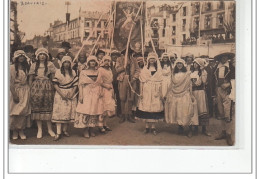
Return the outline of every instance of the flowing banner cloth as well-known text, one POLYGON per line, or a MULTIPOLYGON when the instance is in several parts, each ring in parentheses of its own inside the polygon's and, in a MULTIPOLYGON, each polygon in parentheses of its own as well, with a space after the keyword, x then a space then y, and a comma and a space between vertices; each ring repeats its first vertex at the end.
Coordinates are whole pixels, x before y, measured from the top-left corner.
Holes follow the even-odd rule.
POLYGON ((119 51, 126 49, 128 39, 129 35, 132 25, 133 25, 133 29, 131 33, 130 46, 133 49, 135 43, 137 42, 141 42, 141 24, 143 29, 144 29, 145 12, 145 4, 144 2, 117 2, 116 5, 115 25, 114 30, 114 36, 113 38, 115 46, 119 51), (143 6, 141 10, 138 14, 139 9, 142 4, 143 3, 143 6))

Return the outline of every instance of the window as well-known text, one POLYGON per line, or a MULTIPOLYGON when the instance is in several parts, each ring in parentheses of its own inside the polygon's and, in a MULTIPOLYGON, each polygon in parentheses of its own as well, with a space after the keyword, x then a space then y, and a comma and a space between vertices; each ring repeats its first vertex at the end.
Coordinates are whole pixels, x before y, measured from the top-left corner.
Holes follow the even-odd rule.
POLYGON ((199 17, 195 17, 194 20, 194 22, 193 27, 195 31, 198 31, 199 29, 199 17))
POLYGON ((185 31, 186 29, 186 19, 183 19, 182 26, 182 30, 185 31))
POLYGON ((198 2, 199 3, 195 3, 195 14, 198 14, 200 11, 200 3, 198 2))
POLYGON ((97 37, 100 35, 101 31, 97 31, 97 37))
POLYGON ((162 37, 165 37, 165 29, 163 29, 162 32, 162 37))
POLYGON ((101 23, 100 21, 97 25, 98 28, 101 28, 101 23))
POLYGON ((218 5, 219 10, 220 9, 224 9, 224 1, 220 1, 218 5))
POLYGON ((176 35, 176 26, 172 26, 172 35, 176 35))
POLYGON ((153 19, 151 23, 151 27, 154 28, 158 28, 158 26, 159 28, 158 19, 153 19))
POLYGON ((89 32, 85 32, 85 37, 88 37, 89 36, 89 32))
POLYGON ((89 21, 85 21, 85 27, 90 27, 90 22, 89 21))
POLYGON ((224 23, 223 25, 224 21, 224 13, 220 13, 222 14, 218 14, 217 17, 217 25, 219 28, 223 27, 224 23))
POLYGON ((211 3, 209 2, 207 2, 206 7, 206 11, 210 11, 212 7, 211 8, 211 3))
POLYGON ((186 34, 183 34, 183 41, 186 41, 186 34))
POLYGON ((183 16, 186 16, 187 11, 186 13, 186 7, 183 7, 183 16))
POLYGON ((210 29, 211 27, 211 15, 207 15, 206 17, 205 15, 205 29, 210 29))
POLYGON ((174 38, 172 38, 172 44, 175 45, 176 43, 176 39, 174 38))
POLYGON ((172 21, 175 22, 176 20, 176 14, 172 14, 172 21))
POLYGON ((164 19, 164 29, 166 26, 166 19, 164 19))

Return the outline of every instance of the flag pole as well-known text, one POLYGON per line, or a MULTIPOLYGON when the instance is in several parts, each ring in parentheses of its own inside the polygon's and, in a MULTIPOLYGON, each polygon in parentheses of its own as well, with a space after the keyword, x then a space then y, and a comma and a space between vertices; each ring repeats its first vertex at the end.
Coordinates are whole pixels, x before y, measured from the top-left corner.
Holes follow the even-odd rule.
MULTIPOLYGON (((87 43, 89 39, 93 36, 94 32, 92 30, 92 32, 88 37, 86 40, 84 40, 81 47, 77 53, 73 60, 74 63, 75 61, 78 57, 78 55, 79 55, 81 51, 84 47, 86 43, 86 41, 87 43)), ((103 12, 100 16, 99 20, 98 21, 98 22, 95 27, 97 27, 97 25, 100 21, 104 14, 103 12)))
MULTIPOLYGON (((143 16, 141 19, 140 28, 141 26, 141 35, 142 49, 143 62, 144 64, 144 44, 143 31, 143 18, 142 20, 143 16)), ((142 6, 141 17, 143 14, 143 3, 144 3, 142 0, 142 6)))

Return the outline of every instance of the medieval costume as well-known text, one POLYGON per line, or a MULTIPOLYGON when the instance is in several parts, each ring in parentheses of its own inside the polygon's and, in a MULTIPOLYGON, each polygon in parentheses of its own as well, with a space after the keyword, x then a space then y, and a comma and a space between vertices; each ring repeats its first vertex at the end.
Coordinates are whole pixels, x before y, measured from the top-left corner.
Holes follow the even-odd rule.
POLYGON ((188 135, 190 138, 192 135, 192 129, 191 127, 194 125, 198 125, 198 116, 195 116, 194 111, 194 106, 196 107, 197 106, 192 104, 196 102, 195 98, 192 96, 191 89, 192 85, 191 83, 190 72, 187 72, 186 68, 184 67, 186 66, 185 61, 181 59, 177 59, 175 63, 175 66, 173 70, 172 81, 171 85, 166 96, 165 107, 165 119, 167 123, 171 124, 175 124, 179 125, 179 133, 183 133, 183 127, 189 125, 190 129, 188 135), (182 64, 182 68, 180 69, 177 67, 181 64, 182 64))
POLYGON ((27 80, 29 69, 29 65, 27 61, 27 57, 24 51, 20 50, 19 50, 14 53, 14 57, 13 58, 14 64, 10 66, 10 111, 9 115, 10 117, 9 122, 10 128, 13 132, 13 139, 18 139, 18 132, 21 139, 26 139, 26 136, 25 136, 23 131, 25 127, 26 123, 26 120, 29 116, 31 112, 30 103, 29 104, 30 94, 30 88, 28 84, 28 80, 27 80), (23 62, 21 62, 19 58, 23 58, 23 62))
POLYGON ((99 75, 98 82, 101 84, 102 88, 102 96, 103 114, 103 118, 102 122, 103 124, 103 128, 107 131, 111 131, 111 130, 107 125, 106 121, 108 117, 111 117, 115 115, 115 103, 113 86, 112 81, 113 83, 113 76, 111 68, 110 70, 111 61, 111 57, 109 56, 104 56, 100 64, 100 68, 98 70, 99 75))
POLYGON ((163 103, 162 84, 163 78, 161 66, 158 58, 157 54, 151 52, 148 56, 148 63, 141 71, 139 79, 140 79, 140 97, 138 102, 136 116, 137 119, 143 119, 146 123, 146 128, 145 133, 148 133, 150 131, 149 124, 152 124, 152 128, 151 130, 154 135, 158 134, 157 133, 155 127, 155 123, 159 121, 160 120, 162 121, 164 117, 164 113, 163 112, 164 108, 163 103))
POLYGON ((53 79, 54 86, 56 90, 54 98, 53 111, 52 118, 52 122, 56 123, 57 127, 57 135, 55 136, 55 140, 59 140, 61 133, 61 124, 63 124, 63 132, 65 136, 69 136, 68 131, 67 133, 68 123, 75 119, 75 110, 77 103, 77 99, 75 94, 78 83, 78 78, 76 75, 75 71, 73 71, 71 67, 73 64, 70 56, 64 56, 62 59, 61 64, 62 64, 60 69, 56 71, 55 75, 53 79), (67 69, 63 66, 65 62, 71 63, 69 67, 68 72, 64 71, 67 69))
MULTIPOLYGON (((206 64, 206 60, 201 58, 196 58, 194 61, 193 67, 191 75, 192 85, 192 93, 195 98, 197 102, 197 106, 199 119, 199 125, 202 126, 202 133, 207 136, 211 136, 210 135, 206 130, 206 126, 210 125, 209 124, 208 107, 207 103, 207 99, 205 91, 205 86, 207 82, 207 73, 205 69, 204 69, 206 64)), ((198 128, 196 125, 196 133, 198 132, 198 128)))
POLYGON ((98 72, 97 68, 98 64, 97 58, 94 56, 89 56, 87 59, 87 68, 80 73, 78 87, 79 85, 79 100, 77 105, 76 112, 74 127, 77 128, 81 128, 85 129, 84 133, 84 137, 88 138, 95 135, 92 130, 92 129, 98 125, 97 123, 98 121, 99 116, 103 114, 102 95, 102 88, 98 82, 97 80, 98 76, 98 72), (95 66, 90 68, 90 63, 93 63, 91 62, 95 62, 95 66), (90 128, 90 130, 87 129, 90 128))
POLYGON ((62 59, 64 55, 65 57, 65 50, 63 48, 59 48, 61 49, 58 49, 58 52, 56 57, 53 61, 54 66, 58 69, 60 69, 60 68, 62 64, 61 65, 61 61, 62 59))
POLYGON ((54 137, 55 135, 51 127, 51 121, 53 106, 54 94, 54 90, 53 85, 51 81, 52 78, 55 73, 56 69, 52 62, 48 61, 49 56, 48 51, 47 49, 43 48, 39 48, 36 52, 36 63, 33 63, 30 69, 29 73, 30 77, 29 81, 31 88, 31 94, 30 98, 32 110, 31 118, 37 121, 38 129, 37 139, 42 137, 42 121, 47 121, 48 129, 49 134, 54 137))

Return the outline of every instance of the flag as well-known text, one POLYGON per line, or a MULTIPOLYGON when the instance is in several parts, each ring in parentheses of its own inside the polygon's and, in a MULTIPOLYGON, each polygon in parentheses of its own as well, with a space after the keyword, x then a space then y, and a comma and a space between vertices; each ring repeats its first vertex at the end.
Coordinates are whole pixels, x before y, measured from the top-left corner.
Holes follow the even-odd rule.
POLYGON ((141 44, 141 26, 142 24, 144 30, 145 10, 145 3, 143 3, 143 7, 138 14, 138 9, 139 9, 142 3, 143 2, 117 2, 116 5, 115 25, 114 30, 114 39, 113 37, 115 47, 120 51, 126 49, 128 39, 131 28, 133 24, 133 29, 131 35, 130 43, 130 47, 133 47, 136 42, 140 42, 141 44))

